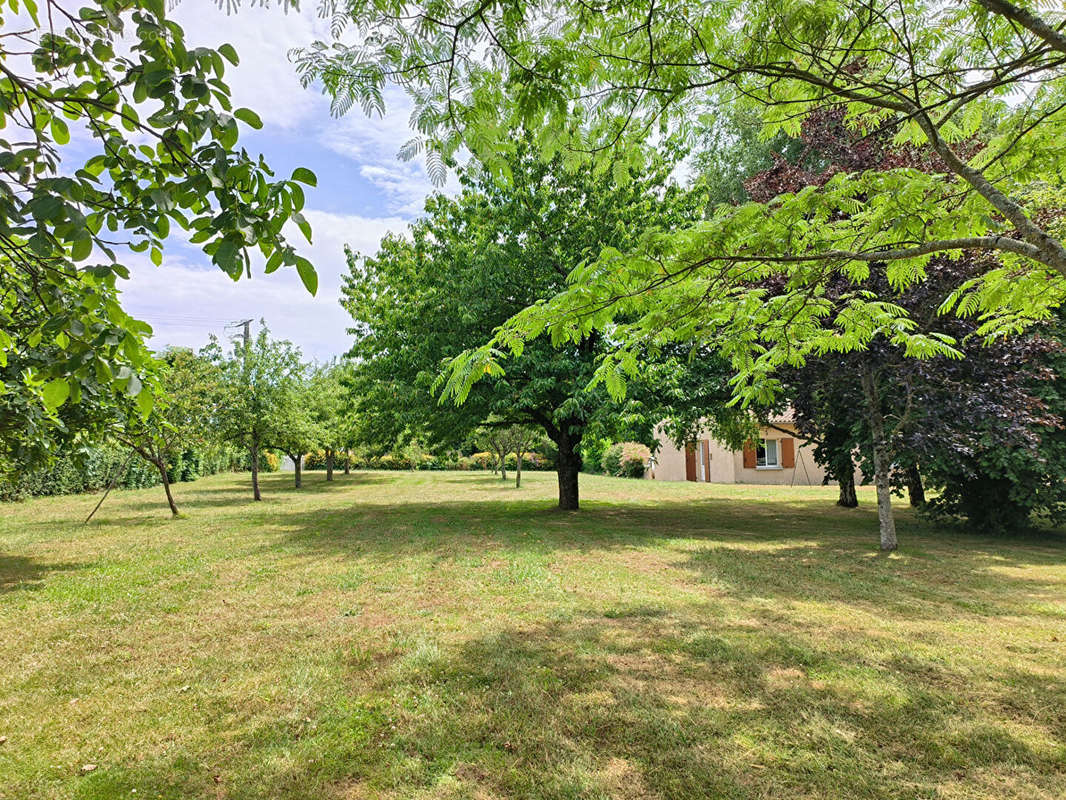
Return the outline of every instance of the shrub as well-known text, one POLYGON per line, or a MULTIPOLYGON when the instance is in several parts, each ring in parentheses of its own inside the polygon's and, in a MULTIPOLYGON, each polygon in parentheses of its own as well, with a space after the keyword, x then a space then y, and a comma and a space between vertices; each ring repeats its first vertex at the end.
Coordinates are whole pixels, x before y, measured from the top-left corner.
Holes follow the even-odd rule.
POLYGON ((605 450, 601 460, 601 466, 605 474, 619 477, 640 478, 644 476, 646 463, 650 457, 650 451, 648 447, 638 442, 624 442, 613 444, 605 450))
POLYGON ((386 453, 377 459, 373 468, 387 470, 406 470, 411 468, 410 462, 404 456, 394 453, 386 453))
POLYGON ((600 463, 600 470, 607 475, 617 475, 621 467, 622 443, 617 443, 606 448, 603 452, 600 463))
MULTIPOLYGON (((272 451, 266 450, 261 450, 259 454, 259 460, 258 471, 266 473, 280 471, 281 465, 281 459, 277 454, 272 451)), ((244 454, 241 463, 240 471, 250 471, 250 458, 248 454, 244 454)))
POLYGON ((582 447, 582 458, 584 469, 589 472, 598 473, 604 472, 603 461, 605 453, 611 444, 610 440, 598 437, 591 437, 583 442, 582 447))
MULTIPOLYGON (((534 452, 524 453, 522 462, 524 470, 540 470, 545 468, 545 458, 538 453, 534 452)), ((514 470, 517 465, 517 457, 515 453, 509 453, 505 458, 505 464, 508 470, 514 470)))
POLYGON ((497 457, 495 453, 485 451, 473 453, 470 457, 473 464, 472 469, 483 470, 487 470, 494 469, 497 463, 497 457))

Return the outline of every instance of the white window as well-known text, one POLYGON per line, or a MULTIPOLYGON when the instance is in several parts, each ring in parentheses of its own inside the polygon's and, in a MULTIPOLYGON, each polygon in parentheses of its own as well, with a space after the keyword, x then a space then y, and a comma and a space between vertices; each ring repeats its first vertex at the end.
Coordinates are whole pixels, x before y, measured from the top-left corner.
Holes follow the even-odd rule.
POLYGON ((773 439, 760 439, 757 449, 757 453, 756 464, 757 468, 769 469, 780 468, 778 441, 773 439))

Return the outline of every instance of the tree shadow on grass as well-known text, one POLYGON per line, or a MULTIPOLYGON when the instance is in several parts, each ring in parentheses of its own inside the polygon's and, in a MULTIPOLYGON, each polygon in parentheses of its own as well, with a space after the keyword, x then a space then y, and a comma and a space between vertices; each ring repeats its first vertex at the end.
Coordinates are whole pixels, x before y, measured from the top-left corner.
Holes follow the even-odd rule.
POLYGON ((69 563, 44 563, 30 557, 0 553, 0 594, 18 591, 36 590, 42 587, 47 576, 51 573, 59 571, 67 571, 79 569, 86 565, 69 563))
POLYGON ((334 668, 352 690, 303 718, 264 721, 219 752, 179 752, 165 759, 110 767, 85 779, 79 797, 127 796, 133 788, 143 796, 200 796, 216 790, 231 798, 416 797, 420 798, 659 799, 807 797, 898 798, 938 796, 1054 798, 1066 773, 1066 741, 1062 739, 1064 682, 1018 669, 974 675, 970 668, 908 652, 909 643, 900 637, 834 636, 781 628, 773 616, 735 622, 652 612, 586 617, 494 631, 451 647, 417 636, 397 640, 384 653, 339 652, 334 668))

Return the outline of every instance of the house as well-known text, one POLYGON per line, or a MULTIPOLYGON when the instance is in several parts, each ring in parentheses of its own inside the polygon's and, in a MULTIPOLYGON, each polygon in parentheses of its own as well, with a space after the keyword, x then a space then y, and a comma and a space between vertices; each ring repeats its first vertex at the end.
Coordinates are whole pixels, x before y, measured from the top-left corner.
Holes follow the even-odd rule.
POLYGON ((791 412, 769 419, 769 425, 761 428, 758 440, 740 450, 732 450, 708 435, 704 435, 680 449, 658 428, 656 432, 661 445, 644 477, 653 480, 808 486, 823 485, 825 470, 813 459, 813 446, 797 434, 791 412))

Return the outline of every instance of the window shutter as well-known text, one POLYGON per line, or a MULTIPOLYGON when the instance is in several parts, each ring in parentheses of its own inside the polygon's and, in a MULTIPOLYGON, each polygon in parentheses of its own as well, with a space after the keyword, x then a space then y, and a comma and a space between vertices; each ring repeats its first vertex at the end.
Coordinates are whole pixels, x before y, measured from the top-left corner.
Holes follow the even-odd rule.
POLYGON ((795 468, 795 451, 793 438, 784 438, 780 440, 780 447, 781 451, 780 455, 781 461, 782 468, 795 468))
POLYGON ((756 468, 757 462, 757 455, 755 447, 752 444, 748 443, 744 445, 743 452, 743 467, 746 469, 752 469, 756 468))

